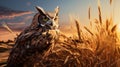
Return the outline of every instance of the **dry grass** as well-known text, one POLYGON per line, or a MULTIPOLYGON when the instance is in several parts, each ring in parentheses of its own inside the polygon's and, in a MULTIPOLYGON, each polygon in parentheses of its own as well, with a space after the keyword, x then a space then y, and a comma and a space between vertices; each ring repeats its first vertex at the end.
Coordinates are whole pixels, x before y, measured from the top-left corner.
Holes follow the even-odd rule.
MULTIPOLYGON (((106 19, 106 21, 104 22, 102 21, 101 10, 99 5, 98 4, 98 8, 99 14, 98 12, 99 18, 100 19, 94 19, 96 20, 91 23, 93 23, 95 28, 94 31, 86 27, 84 27, 87 32, 90 33, 91 36, 87 36, 87 38, 79 33, 85 33, 78 30, 82 28, 79 27, 78 21, 75 21, 78 34, 78 38, 70 37, 71 38, 65 37, 62 38, 66 40, 60 41, 58 41, 55 46, 51 52, 47 52, 47 56, 42 59, 41 61, 41 65, 44 66, 62 67, 119 67, 120 63, 120 52, 119 43, 116 30, 117 25, 113 25, 112 17, 111 19, 106 19), (80 37, 81 39, 84 42, 80 42, 80 37)), ((90 18, 90 7, 89 9, 89 20, 90 18)))
MULTIPOLYGON (((81 36, 83 42, 80 42, 80 40, 75 38, 70 37, 70 38, 66 37, 62 37, 66 40, 62 41, 58 41, 54 47, 50 52, 47 52, 47 56, 45 56, 41 61, 41 65, 39 66, 43 65, 41 66, 45 66, 62 67, 60 66, 67 67, 119 67, 120 59, 120 48, 117 46, 118 44, 116 33, 116 25, 113 25, 109 24, 108 26, 108 21, 104 22, 104 24, 100 25, 99 30, 96 31, 98 32, 91 33, 88 28, 85 27, 85 31, 86 30, 92 35, 90 40, 89 38, 84 39, 84 36, 81 36)), ((112 22, 110 21, 109 21, 110 23, 112 22)))

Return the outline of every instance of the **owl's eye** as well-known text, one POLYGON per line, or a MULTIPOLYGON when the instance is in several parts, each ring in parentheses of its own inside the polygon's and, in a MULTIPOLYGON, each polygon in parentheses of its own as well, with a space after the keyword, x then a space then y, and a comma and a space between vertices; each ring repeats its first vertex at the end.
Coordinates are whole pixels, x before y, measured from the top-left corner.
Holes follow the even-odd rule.
POLYGON ((45 22, 49 20, 48 18, 43 18, 43 22, 44 20, 45 22))
POLYGON ((50 19, 46 16, 42 16, 42 20, 46 22, 47 21, 50 19))

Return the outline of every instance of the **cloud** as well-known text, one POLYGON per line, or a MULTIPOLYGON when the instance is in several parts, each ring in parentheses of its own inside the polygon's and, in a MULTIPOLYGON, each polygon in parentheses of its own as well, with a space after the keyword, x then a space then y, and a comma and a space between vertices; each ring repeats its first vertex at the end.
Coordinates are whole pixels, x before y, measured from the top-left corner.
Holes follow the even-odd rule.
MULTIPOLYGON (((23 20, 22 21, 18 21, 10 22, 12 21, 6 22, 7 24, 13 32, 14 34, 18 34, 22 31, 28 26, 27 21, 32 19, 32 16, 25 16, 23 20)), ((8 39, 13 40, 14 40, 14 38, 13 34, 10 33, 7 29, 2 26, 2 23, 5 23, 3 22, 1 23, 0 24, 0 33, 1 31, 0 36, 0 42, 2 40, 7 41, 8 39)), ((29 23, 31 23, 30 21, 29 23)))
POLYGON ((27 2, 27 6, 30 6, 31 4, 31 2, 27 2))
POLYGON ((24 19, 25 22, 33 18, 33 16, 26 16, 24 19))
MULTIPOLYGON (((25 27, 25 22, 8 22, 6 23, 9 28, 14 31, 22 31, 25 27)), ((0 24, 3 26, 0 26, 0 30, 6 30, 6 28, 2 25, 5 23, 0 24)))
POLYGON ((16 17, 25 15, 30 14, 34 13, 31 11, 25 11, 13 10, 12 9, 1 6, 0 7, 0 19, 10 19, 16 17))
POLYGON ((15 21, 10 21, 6 22, 2 21, 4 22, 0 22, 0 26, 1 28, 0 29, 4 29, 5 30, 3 26, 1 25, 5 23, 13 30, 16 31, 20 31, 24 30, 27 26, 29 26, 32 21, 33 16, 29 15, 25 16, 22 17, 24 18, 20 21, 18 21, 14 19, 11 19, 15 21))
POLYGON ((23 30, 30 24, 33 17, 32 14, 35 12, 29 11, 25 11, 13 10, 9 8, 3 7, 0 6, 0 30, 1 34, 0 32, 1 37, 0 35, 0 40, 3 40, 14 39, 13 35, 11 33, 10 34, 8 30, 5 30, 7 29, 3 27, 2 24, 5 23, 8 25, 15 35, 17 32, 17 34, 21 32, 23 30))

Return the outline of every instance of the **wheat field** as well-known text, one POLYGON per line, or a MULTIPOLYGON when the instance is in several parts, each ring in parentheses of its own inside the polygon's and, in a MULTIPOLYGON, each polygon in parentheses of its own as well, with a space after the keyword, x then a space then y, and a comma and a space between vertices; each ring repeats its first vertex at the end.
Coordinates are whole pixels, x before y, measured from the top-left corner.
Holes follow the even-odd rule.
MULTIPOLYGON (((120 67, 120 49, 119 38, 117 35, 117 25, 114 24, 112 17, 109 18, 104 21, 102 19, 102 14, 100 5, 98 5, 98 16, 100 16, 93 21, 91 21, 91 7, 89 7, 88 12, 88 18, 90 21, 90 26, 88 27, 84 26, 82 29, 80 26, 79 20, 73 19, 75 24, 76 32, 77 33, 76 36, 68 36, 64 34, 66 33, 62 33, 58 35, 59 37, 58 41, 57 39, 55 43, 55 44, 51 46, 49 50, 45 52, 44 53, 40 62, 40 65, 36 66, 37 67, 41 66, 42 67, 77 67, 120 67), (89 28, 90 27, 92 28, 89 28), (83 32, 84 31, 86 32, 83 32)), ((14 45, 14 41, 8 41, 6 42, 0 42, 0 52, 1 56, 0 59, 0 63, 1 67, 4 67, 6 64, 7 57, 9 56, 9 52, 13 45, 14 45), (4 54, 3 56, 1 55, 4 54)), ((110 5, 112 2, 112 0, 110 0, 110 5)))

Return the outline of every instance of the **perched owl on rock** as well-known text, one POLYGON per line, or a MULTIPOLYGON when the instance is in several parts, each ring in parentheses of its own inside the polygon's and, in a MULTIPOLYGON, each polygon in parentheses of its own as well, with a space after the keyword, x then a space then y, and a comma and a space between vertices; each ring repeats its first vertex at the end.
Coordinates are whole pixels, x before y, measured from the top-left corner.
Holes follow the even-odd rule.
POLYGON ((8 58, 7 67, 35 67, 35 63, 36 65, 40 60, 41 59, 40 56, 42 56, 42 53, 47 50, 48 50, 50 46, 51 46, 53 41, 56 37, 59 32, 58 29, 58 17, 59 7, 56 8, 54 14, 53 13, 49 13, 44 11, 43 8, 37 6, 36 8, 38 12, 34 17, 32 21, 32 24, 23 31, 20 34, 17 38, 14 46, 10 53, 9 57, 8 58))

